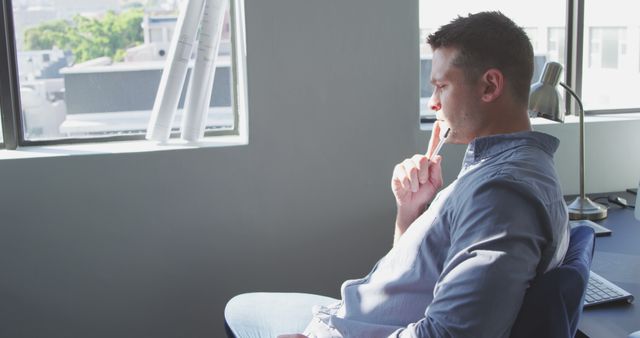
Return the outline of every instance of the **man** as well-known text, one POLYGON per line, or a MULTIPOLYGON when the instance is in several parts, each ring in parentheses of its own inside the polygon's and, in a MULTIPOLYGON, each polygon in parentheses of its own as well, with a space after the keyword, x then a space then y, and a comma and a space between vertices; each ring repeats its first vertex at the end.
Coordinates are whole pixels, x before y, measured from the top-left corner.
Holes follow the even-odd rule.
MULTIPOLYGON (((333 303, 323 297, 316 300, 324 306, 315 307, 312 319, 302 334, 285 335, 281 337, 508 337, 529 284, 535 277, 559 265, 566 251, 569 235, 567 211, 553 163, 553 155, 559 142, 551 136, 531 131, 527 110, 529 89, 533 70, 533 54, 531 45, 524 31, 499 12, 483 12, 455 19, 427 38, 433 52, 431 81, 435 89, 429 105, 438 112, 427 155, 416 155, 395 166, 391 184, 397 203, 394 246, 363 279, 345 281, 341 289, 342 301, 333 303), (442 191, 441 157, 431 155, 446 127, 451 129, 446 142, 469 144, 461 172, 456 180, 442 191)), ((232 330, 242 337, 237 312, 251 295, 233 299, 228 305, 226 315, 232 330)), ((300 296, 281 294, 280 299, 293 299, 300 296)), ((276 312, 279 304, 267 300, 272 308, 276 312)), ((303 306, 293 312, 308 311, 303 306)))

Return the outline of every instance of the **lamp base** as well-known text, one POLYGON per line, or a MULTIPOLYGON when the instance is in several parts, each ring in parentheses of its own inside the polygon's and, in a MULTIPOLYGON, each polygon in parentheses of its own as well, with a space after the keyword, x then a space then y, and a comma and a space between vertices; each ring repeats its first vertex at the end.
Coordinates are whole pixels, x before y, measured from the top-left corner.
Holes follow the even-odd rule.
POLYGON ((569 216, 569 220, 579 220, 583 219, 592 220, 599 220, 603 219, 607 217, 607 208, 600 204, 592 201, 588 198, 585 197, 584 199, 579 196, 568 206, 569 216))

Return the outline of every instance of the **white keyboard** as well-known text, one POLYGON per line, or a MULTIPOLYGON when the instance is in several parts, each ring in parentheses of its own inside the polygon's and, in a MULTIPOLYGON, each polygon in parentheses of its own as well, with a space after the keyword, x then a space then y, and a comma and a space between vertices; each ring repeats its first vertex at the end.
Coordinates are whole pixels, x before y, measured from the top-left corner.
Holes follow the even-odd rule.
POLYGON ((584 307, 587 307, 605 303, 623 301, 630 303, 634 301, 634 296, 601 276, 591 271, 590 274, 587 288, 584 303, 584 307))

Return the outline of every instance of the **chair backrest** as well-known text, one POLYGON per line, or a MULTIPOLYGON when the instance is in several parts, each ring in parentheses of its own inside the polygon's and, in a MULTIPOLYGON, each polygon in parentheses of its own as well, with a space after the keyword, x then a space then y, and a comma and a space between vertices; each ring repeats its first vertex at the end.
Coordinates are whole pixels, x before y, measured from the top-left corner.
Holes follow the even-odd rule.
POLYGON ((564 260, 561 266, 553 269, 535 279, 527 291, 522 305, 511 332, 510 338, 547 337, 574 337, 582 310, 590 269, 595 241, 594 230, 587 226, 579 226, 571 229, 570 243, 564 260))

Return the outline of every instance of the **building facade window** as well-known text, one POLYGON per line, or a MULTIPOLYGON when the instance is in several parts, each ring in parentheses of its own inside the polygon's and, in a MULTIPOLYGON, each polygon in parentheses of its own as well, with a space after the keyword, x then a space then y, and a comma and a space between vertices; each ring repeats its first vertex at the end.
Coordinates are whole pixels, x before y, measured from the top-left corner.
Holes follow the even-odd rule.
POLYGON ((566 50, 565 43, 566 31, 565 27, 548 27, 547 32, 547 52, 550 60, 554 60, 561 63, 561 64, 566 65, 566 50))
POLYGON ((626 27, 589 27, 589 68, 597 68, 616 69, 620 68, 620 61, 626 54, 626 27))
POLYGON ((538 28, 536 27, 523 27, 524 30, 531 42, 534 52, 535 53, 540 53, 540 47, 538 41, 538 28))

